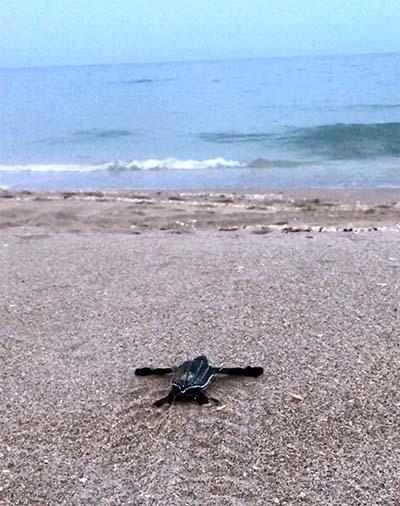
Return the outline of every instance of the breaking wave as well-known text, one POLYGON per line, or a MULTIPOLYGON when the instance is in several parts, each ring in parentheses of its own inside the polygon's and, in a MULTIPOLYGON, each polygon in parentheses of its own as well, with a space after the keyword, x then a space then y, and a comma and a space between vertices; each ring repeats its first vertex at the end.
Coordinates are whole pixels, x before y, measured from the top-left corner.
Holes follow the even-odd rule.
POLYGON ((135 160, 127 163, 125 162, 116 162, 108 165, 108 170, 144 170, 167 169, 187 170, 194 169, 211 169, 226 168, 243 167, 243 164, 234 160, 227 160, 221 157, 201 161, 199 160, 182 160, 174 158, 158 159, 149 159, 142 161, 135 160))
POLYGON ((85 172, 108 171, 129 171, 152 170, 182 170, 205 169, 217 169, 246 167, 246 164, 233 160, 227 160, 220 157, 218 158, 203 160, 182 160, 174 158, 158 159, 149 159, 141 161, 137 160, 129 161, 118 161, 100 164, 50 164, 0 165, 0 172, 11 171, 19 172, 23 171, 28 172, 85 172))
POLYGON ((184 170, 219 169, 233 169, 237 168, 246 169, 278 169, 283 168, 290 169, 314 164, 317 162, 298 160, 278 160, 259 158, 246 163, 235 160, 227 160, 221 157, 204 160, 183 160, 174 158, 125 161, 117 161, 99 164, 52 164, 0 165, 0 172, 87 172, 108 171, 112 172, 162 170, 184 170))

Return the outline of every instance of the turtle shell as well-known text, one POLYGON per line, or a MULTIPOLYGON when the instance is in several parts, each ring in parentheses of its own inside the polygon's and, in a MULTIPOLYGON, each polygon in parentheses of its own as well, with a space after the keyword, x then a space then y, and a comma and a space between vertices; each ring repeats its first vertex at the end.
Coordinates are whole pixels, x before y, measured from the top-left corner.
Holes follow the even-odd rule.
POLYGON ((179 389, 182 394, 192 389, 205 389, 215 374, 215 368, 211 367, 206 356, 199 356, 192 360, 184 362, 175 370, 171 380, 171 384, 179 389))

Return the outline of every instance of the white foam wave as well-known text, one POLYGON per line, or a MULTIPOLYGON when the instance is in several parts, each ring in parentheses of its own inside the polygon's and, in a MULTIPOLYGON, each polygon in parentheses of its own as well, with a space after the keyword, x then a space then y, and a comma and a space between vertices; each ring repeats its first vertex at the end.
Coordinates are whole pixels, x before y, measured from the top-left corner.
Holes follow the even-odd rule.
POLYGON ((88 172, 96 170, 101 170, 101 166, 95 165, 64 164, 12 164, 8 165, 2 164, 0 167, 0 172, 88 172))
MULTIPOLYGON (((186 170, 194 169, 234 167, 239 167, 243 165, 240 162, 232 160, 226 160, 221 157, 204 160, 183 160, 174 158, 158 159, 150 159, 142 161, 135 160, 128 163, 122 163, 121 168, 131 170, 171 169, 186 170)), ((120 162, 119 162, 108 168, 115 169, 120 169, 120 162)))
POLYGON ((241 167, 246 165, 234 160, 226 160, 221 157, 217 158, 202 160, 182 160, 174 158, 138 160, 127 161, 118 161, 100 164, 36 164, 0 165, 0 171, 19 172, 81 172, 112 171, 146 170, 165 169, 185 170, 198 169, 211 169, 241 167))

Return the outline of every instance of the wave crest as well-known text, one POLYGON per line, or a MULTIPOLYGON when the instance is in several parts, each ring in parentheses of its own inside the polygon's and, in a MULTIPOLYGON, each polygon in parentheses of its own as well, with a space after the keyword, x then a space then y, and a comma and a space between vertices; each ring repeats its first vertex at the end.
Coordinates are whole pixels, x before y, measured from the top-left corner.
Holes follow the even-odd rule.
POLYGON ((197 169, 207 169, 230 168, 244 166, 240 162, 233 160, 227 160, 221 157, 201 161, 199 160, 182 160, 174 158, 158 159, 149 159, 142 161, 135 160, 127 163, 125 162, 116 162, 109 165, 108 170, 145 170, 168 169, 184 170, 197 169))
POLYGON ((129 161, 118 161, 100 164, 82 164, 43 164, 9 165, 0 165, 0 171, 29 172, 85 172, 108 171, 172 170, 216 169, 245 167, 247 165, 235 160, 227 160, 221 157, 205 160, 182 160, 174 158, 158 159, 149 159, 141 161, 137 160, 129 161))

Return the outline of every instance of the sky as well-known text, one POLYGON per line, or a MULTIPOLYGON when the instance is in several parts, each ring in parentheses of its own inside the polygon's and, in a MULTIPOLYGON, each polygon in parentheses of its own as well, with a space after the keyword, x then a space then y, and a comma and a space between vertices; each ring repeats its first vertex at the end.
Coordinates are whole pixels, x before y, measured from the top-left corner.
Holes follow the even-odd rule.
POLYGON ((0 0, 0 67, 13 67, 139 62, 249 58, 322 54, 343 54, 389 52, 400 51, 400 0, 28 0, 0 0))

